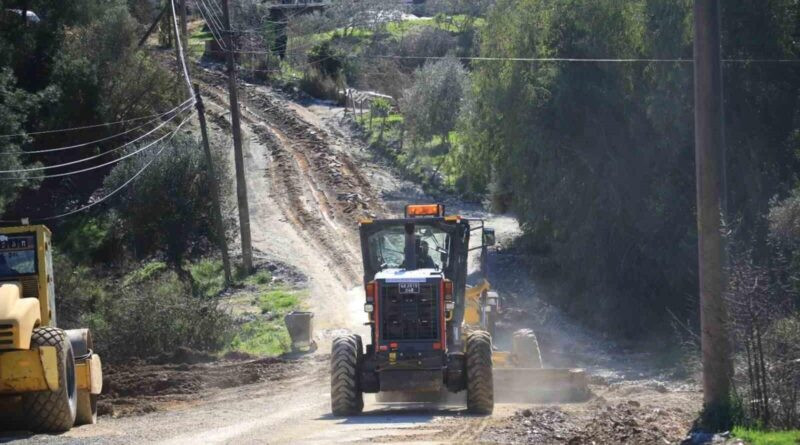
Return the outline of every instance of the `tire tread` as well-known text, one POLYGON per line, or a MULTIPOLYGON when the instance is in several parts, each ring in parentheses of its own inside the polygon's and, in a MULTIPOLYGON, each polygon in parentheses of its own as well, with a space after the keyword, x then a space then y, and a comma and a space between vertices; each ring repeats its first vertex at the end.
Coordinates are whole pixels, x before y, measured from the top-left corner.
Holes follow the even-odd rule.
POLYGON ((467 336, 466 349, 467 398, 467 407, 469 412, 476 414, 491 414, 494 406, 494 395, 492 365, 492 354, 491 337, 487 331, 474 331, 467 336))
POLYGON ((331 405, 333 416, 348 416, 362 413, 364 404, 359 380, 360 366, 363 359, 363 351, 359 350, 361 345, 361 337, 356 335, 346 335, 335 339, 332 346, 331 363, 331 405))
POLYGON ((66 358, 67 350, 70 346, 66 334, 63 330, 53 327, 34 328, 31 342, 33 346, 55 346, 57 351, 59 379, 60 387, 58 391, 43 391, 25 394, 23 396, 24 415, 27 420, 28 426, 32 431, 41 432, 65 432, 74 426, 76 413, 71 406, 67 394, 65 364, 69 365, 66 358))

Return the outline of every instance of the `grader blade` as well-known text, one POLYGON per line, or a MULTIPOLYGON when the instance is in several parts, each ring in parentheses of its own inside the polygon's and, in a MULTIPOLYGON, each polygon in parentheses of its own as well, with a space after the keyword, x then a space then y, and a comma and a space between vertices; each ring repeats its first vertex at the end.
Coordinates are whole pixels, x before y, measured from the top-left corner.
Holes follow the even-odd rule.
MULTIPOLYGON (((586 400, 590 395, 586 373, 583 369, 557 368, 542 368, 538 345, 514 341, 514 352, 498 351, 493 352, 493 379, 495 396, 498 402, 519 403, 576 402, 586 400), (539 360, 529 360, 531 356, 539 357, 539 360)), ((515 337, 520 333, 529 336, 530 334, 525 330, 518 332, 515 337)))
POLYGON ((590 395, 586 373, 583 369, 549 368, 536 368, 494 367, 493 374, 495 398, 499 402, 516 403, 578 402, 587 400, 590 395))

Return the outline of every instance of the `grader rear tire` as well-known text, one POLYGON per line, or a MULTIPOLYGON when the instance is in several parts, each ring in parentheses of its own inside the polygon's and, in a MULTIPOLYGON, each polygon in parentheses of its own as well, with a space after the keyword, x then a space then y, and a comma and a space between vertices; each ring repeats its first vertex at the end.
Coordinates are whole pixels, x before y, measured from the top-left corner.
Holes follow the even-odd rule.
POLYGON ((75 423, 77 411, 78 396, 74 357, 71 345, 64 330, 52 327, 34 329, 31 342, 33 347, 44 346, 54 346, 57 352, 59 383, 59 391, 46 391, 24 394, 22 399, 25 417, 31 430, 37 432, 47 432, 51 433, 68 431, 75 423))
POLYGON ((359 348, 362 342, 360 336, 354 335, 347 335, 335 339, 332 346, 331 365, 331 405, 333 416, 347 416, 356 415, 362 412, 364 404, 360 384, 360 368, 364 353, 359 348))
POLYGON ((534 332, 529 329, 520 329, 513 334, 512 341, 512 354, 516 361, 518 366, 525 368, 542 368, 542 362, 540 350, 537 339, 534 332))
POLYGON ((494 395, 492 365, 492 348, 490 335, 484 331, 474 331, 467 336, 466 349, 467 402, 468 411, 475 414, 491 414, 494 406, 494 395))

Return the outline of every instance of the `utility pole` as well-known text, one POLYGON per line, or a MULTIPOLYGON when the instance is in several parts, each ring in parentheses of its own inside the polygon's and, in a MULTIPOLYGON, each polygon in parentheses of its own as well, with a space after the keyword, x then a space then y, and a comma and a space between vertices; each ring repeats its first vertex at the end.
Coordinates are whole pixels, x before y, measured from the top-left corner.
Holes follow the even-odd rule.
POLYGON ((699 279, 704 401, 708 409, 719 409, 729 402, 731 367, 729 339, 727 328, 728 317, 724 299, 725 283, 723 241, 721 232, 722 222, 724 183, 723 113, 719 0, 694 0, 694 70, 696 170, 699 279))
POLYGON ((247 274, 252 273, 252 251, 247 188, 244 167, 241 130, 237 89, 236 71, 233 51, 235 47, 234 37, 231 26, 228 0, 222 0, 225 33, 227 37, 226 42, 227 50, 225 51, 227 64, 229 89, 229 97, 233 138, 237 188, 237 195, 241 236, 243 267, 247 274))
POLYGON ((227 239, 223 223, 221 202, 218 184, 208 137, 205 115, 205 110, 198 84, 193 84, 194 89, 204 152, 208 165, 209 182, 214 215, 214 221, 222 257, 226 285, 229 286, 232 281, 231 268, 227 245, 227 239))

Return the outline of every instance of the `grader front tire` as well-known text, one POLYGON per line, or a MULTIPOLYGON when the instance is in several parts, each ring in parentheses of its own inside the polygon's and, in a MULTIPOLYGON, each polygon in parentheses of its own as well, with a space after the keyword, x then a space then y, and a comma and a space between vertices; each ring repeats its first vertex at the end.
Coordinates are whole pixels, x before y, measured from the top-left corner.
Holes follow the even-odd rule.
POLYGON ((494 395, 492 365, 492 348, 490 335, 484 331, 474 331, 468 335, 466 346, 467 401, 468 411, 475 414, 491 414, 494 406, 494 395))
POLYGON ((356 415, 362 412, 364 404, 359 378, 361 361, 363 360, 363 351, 359 350, 362 343, 359 335, 347 335, 335 339, 332 346, 331 365, 331 405, 333 416, 347 416, 356 415))
POLYGON ((59 390, 55 391, 44 391, 24 394, 22 398, 25 418, 31 431, 54 433, 68 431, 75 423, 77 412, 78 396, 74 357, 71 345, 64 330, 52 327, 34 329, 31 342, 33 347, 44 346, 54 346, 57 350, 59 390))

